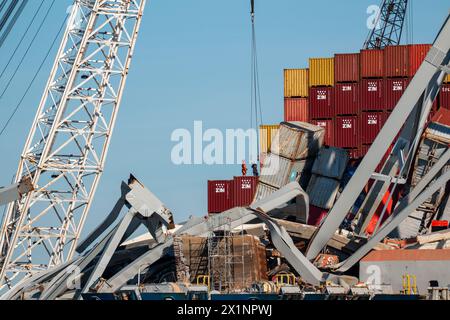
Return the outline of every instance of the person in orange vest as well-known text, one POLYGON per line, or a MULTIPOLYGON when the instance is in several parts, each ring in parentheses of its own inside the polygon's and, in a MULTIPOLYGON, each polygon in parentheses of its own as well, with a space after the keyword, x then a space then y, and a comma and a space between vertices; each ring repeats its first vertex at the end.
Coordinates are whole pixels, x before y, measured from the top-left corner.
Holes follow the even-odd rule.
POLYGON ((241 168, 242 172, 242 175, 245 176, 247 175, 247 167, 244 159, 242 162, 242 170, 241 168))

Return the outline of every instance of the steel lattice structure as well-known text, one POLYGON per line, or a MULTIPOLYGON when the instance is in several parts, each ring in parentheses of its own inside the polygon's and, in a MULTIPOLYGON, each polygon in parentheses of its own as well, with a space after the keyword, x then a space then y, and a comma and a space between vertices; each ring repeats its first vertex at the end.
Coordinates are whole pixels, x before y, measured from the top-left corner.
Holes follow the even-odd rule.
POLYGON ((116 120, 146 0, 75 0, 61 44, 23 152, 16 175, 16 181, 20 181, 23 176, 30 175, 36 190, 9 206, 2 225, 0 242, 1 256, 1 290, 5 290, 28 275, 68 261, 72 257, 101 175, 103 171, 110 140, 116 120))
POLYGON ((365 42, 364 47, 366 49, 382 49, 387 46, 394 45, 399 45, 401 39, 403 27, 407 11, 408 0, 384 0, 382 5, 374 27, 370 32, 365 42), (380 26, 380 28, 376 27, 380 26))

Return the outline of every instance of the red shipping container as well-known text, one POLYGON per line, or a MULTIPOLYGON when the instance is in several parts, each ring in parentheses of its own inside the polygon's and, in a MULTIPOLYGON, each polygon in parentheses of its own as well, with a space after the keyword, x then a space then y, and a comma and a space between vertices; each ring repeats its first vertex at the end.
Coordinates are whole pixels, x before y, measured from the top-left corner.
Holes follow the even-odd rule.
POLYGON ((360 129, 361 143, 364 144, 371 144, 374 140, 382 128, 387 118, 384 112, 368 111, 370 112, 362 112, 361 117, 361 125, 360 129))
POLYGON ((361 78, 382 78, 384 74, 384 50, 361 50, 360 55, 360 64, 361 78))
POLYGON ((440 108, 444 108, 448 110, 450 110, 450 84, 444 84, 443 86, 442 84, 441 90, 439 96, 439 104, 440 108))
POLYGON ((390 78, 385 80, 385 102, 386 110, 391 111, 394 109, 404 92, 409 84, 410 80, 408 79, 394 79, 390 78))
POLYGON ((412 45, 409 45, 409 77, 413 77, 423 62, 430 49, 432 45, 430 44, 416 44, 412 45))
POLYGON ((359 148, 360 139, 358 127, 359 127, 359 120, 358 116, 336 116, 335 135, 335 146, 343 148, 359 148))
POLYGON ((360 104, 363 111, 381 111, 385 110, 384 83, 383 79, 363 79, 360 84, 360 104))
POLYGON ((217 180, 213 181, 208 181, 208 213, 220 213, 229 209, 233 208, 233 200, 232 195, 233 197, 233 180, 217 180))
POLYGON ((284 121, 294 121, 309 122, 309 98, 285 98, 284 105, 284 121))
POLYGON ((250 176, 240 176, 238 177, 234 177, 233 184, 233 207, 244 207, 248 206, 252 203, 256 190, 258 182, 258 177, 250 176))
POLYGON ((310 225, 315 226, 319 226, 322 221, 327 215, 329 211, 321 208, 310 205, 309 208, 309 214, 307 224, 310 225))
POLYGON ((334 138, 334 120, 332 119, 322 119, 318 120, 312 120, 311 123, 315 125, 319 126, 325 129, 325 131, 324 144, 328 146, 334 146, 335 141, 334 138))
POLYGON ((360 77, 360 56, 358 52, 353 54, 335 54, 334 64, 335 70, 335 83, 344 82, 358 82, 360 77))
POLYGON ((387 77, 409 77, 409 46, 405 45, 400 45, 398 46, 389 46, 384 49, 384 71, 385 69, 384 76, 387 77))
POLYGON ((332 118, 335 114, 335 110, 333 100, 333 87, 312 87, 309 92, 310 106, 310 114, 311 118, 332 118))
POLYGON ((336 114, 341 115, 353 115, 359 113, 360 105, 360 101, 359 97, 360 95, 359 88, 359 84, 355 83, 348 83, 344 84, 340 83, 341 84, 336 84, 335 89, 335 106, 336 114))

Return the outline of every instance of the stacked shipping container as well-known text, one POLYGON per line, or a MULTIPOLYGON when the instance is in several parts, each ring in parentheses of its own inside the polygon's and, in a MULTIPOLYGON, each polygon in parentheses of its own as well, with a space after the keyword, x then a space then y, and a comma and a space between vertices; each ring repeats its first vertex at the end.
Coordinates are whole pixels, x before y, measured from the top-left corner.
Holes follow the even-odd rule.
MULTIPOLYGON (((332 58, 313 58, 309 60, 309 69, 284 69, 284 121, 291 122, 299 121, 308 122, 325 129, 324 140, 325 145, 345 148, 351 158, 363 157, 381 129, 423 61, 432 45, 425 44, 393 46, 380 50, 361 50, 360 53, 337 54, 332 58)), ((250 184, 245 179, 254 177, 241 177, 241 182, 235 182, 240 179, 236 177, 231 181, 208 181, 208 200, 208 212, 221 212, 235 206, 246 205, 251 194, 255 193, 253 179, 250 184), (250 189, 245 189, 250 185, 250 189)), ((260 150, 262 157, 270 151, 272 138, 277 134, 280 125, 265 125, 260 127, 260 150)), ((448 75, 432 110, 433 114, 440 108, 450 109, 450 75, 448 75)), ((268 193, 273 192, 274 187, 268 184, 268 193)))
POLYGON ((335 109, 335 146, 347 149, 350 154, 355 153, 359 145, 359 139, 358 135, 359 129, 359 123, 358 118, 360 110, 360 94, 359 90, 360 68, 360 53, 354 53, 350 54, 335 54, 335 76, 336 80, 335 89, 336 102, 335 109))
POLYGON ((285 69, 284 74, 285 83, 284 90, 284 121, 296 121, 309 122, 309 104, 308 97, 309 93, 308 89, 309 81, 309 69, 285 69))
MULTIPOLYGON (((325 144, 345 148, 351 157, 358 158, 363 157, 386 121, 390 113, 395 107, 432 46, 428 44, 388 46, 383 50, 362 50, 358 53, 337 54, 332 58, 315 58, 309 59, 309 74, 302 77, 303 82, 296 81, 298 87, 292 90, 292 71, 285 70, 285 119, 289 120, 294 119, 300 120, 309 118, 311 123, 322 127, 326 130, 325 135, 325 144), (287 95, 294 92, 303 92, 302 101, 289 101, 287 95), (302 109, 302 114, 295 115, 296 110, 302 109), (307 77, 309 88, 305 89, 307 77), (293 107, 294 103, 302 107, 293 107)), ((444 85, 441 93, 432 110, 433 115, 439 107, 450 108, 450 85, 444 85)), ((449 75, 444 82, 450 82, 449 75)), ((307 69, 303 69, 305 74, 307 69)))

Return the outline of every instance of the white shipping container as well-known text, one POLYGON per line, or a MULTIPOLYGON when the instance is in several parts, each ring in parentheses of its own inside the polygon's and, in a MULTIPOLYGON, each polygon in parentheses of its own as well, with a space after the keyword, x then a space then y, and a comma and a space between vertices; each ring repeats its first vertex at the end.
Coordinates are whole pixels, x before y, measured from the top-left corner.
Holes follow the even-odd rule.
POLYGON ((273 187, 280 188, 291 182, 291 176, 293 172, 299 173, 299 176, 307 175, 310 173, 312 166, 314 162, 314 159, 307 159, 295 161, 290 160, 279 156, 275 154, 269 153, 265 158, 264 163, 261 169, 260 182, 264 183, 273 187))
POLYGON ((320 149, 323 145, 324 141, 325 132, 324 128, 311 124, 303 122, 282 122, 276 135, 273 137, 271 145, 271 153, 276 154, 288 159, 297 160, 315 157, 320 149))

